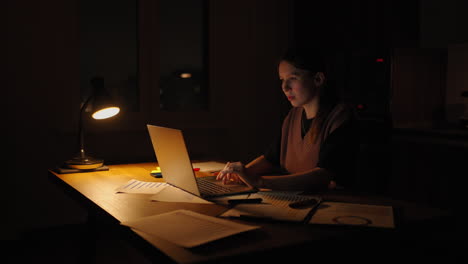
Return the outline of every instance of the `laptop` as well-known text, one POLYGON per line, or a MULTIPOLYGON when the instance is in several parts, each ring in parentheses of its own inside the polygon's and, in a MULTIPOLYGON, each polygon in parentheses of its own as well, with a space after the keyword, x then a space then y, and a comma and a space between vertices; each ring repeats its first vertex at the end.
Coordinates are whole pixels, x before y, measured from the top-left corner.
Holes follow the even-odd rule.
POLYGON ((182 130, 157 126, 147 124, 147 126, 157 160, 163 176, 167 183, 171 185, 203 198, 211 198, 239 194, 257 192, 257 189, 241 184, 233 184, 225 185, 220 181, 216 180, 216 176, 196 177, 184 140, 182 130))

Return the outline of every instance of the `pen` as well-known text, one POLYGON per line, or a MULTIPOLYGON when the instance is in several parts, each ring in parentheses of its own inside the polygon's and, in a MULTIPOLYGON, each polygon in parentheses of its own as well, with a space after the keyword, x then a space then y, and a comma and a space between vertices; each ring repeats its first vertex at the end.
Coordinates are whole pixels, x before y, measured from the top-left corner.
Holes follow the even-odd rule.
POLYGON ((301 209, 316 205, 319 203, 320 203, 321 199, 311 198, 313 199, 309 199, 295 202, 289 204, 289 207, 296 209, 301 209))
POLYGON ((228 202, 230 205, 245 204, 260 203, 262 202, 262 198, 254 198, 252 199, 232 199, 228 200, 228 202))
POLYGON ((321 197, 320 197, 317 202, 313 207, 308 213, 304 220, 304 223, 308 223, 311 219, 320 206, 323 200, 321 197))
POLYGON ((266 221, 271 222, 269 221, 274 221, 274 219, 270 217, 261 216, 257 216, 244 214, 240 214, 238 217, 239 219, 244 220, 262 221, 266 221))

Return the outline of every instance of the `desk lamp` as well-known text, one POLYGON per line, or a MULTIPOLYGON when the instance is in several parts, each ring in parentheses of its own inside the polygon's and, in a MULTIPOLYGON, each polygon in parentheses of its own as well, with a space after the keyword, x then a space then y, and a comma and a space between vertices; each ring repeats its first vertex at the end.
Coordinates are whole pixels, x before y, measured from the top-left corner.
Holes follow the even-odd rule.
POLYGON ((65 164, 66 168, 77 170, 76 172, 98 170, 99 168, 103 168, 104 161, 101 159, 96 159, 85 154, 84 141, 83 116, 87 110, 91 112, 93 118, 97 120, 106 119, 115 116, 120 112, 120 108, 113 103, 110 96, 104 88, 104 78, 96 77, 91 80, 91 82, 93 88, 90 95, 82 105, 80 111, 78 133, 79 153, 71 159, 66 161, 65 164))

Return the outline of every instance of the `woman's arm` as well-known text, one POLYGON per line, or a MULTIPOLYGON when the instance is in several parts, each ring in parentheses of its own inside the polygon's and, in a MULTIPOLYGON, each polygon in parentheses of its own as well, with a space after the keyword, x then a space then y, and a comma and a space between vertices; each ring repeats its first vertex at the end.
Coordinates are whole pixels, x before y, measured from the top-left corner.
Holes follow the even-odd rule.
POLYGON ((271 189, 288 191, 312 189, 320 189, 333 188, 332 183, 333 174, 328 170, 320 168, 315 168, 309 171, 294 174, 267 176, 267 175, 275 172, 276 167, 272 164, 262 155, 245 165, 245 173, 251 177, 259 177, 258 186, 255 187, 271 189))
POLYGON ((336 185, 333 180, 333 173, 325 169, 317 167, 311 170, 303 172, 293 174, 276 176, 260 176, 256 184, 258 188, 264 188, 285 191, 313 191, 320 190, 333 189, 336 185))
POLYGON ((285 191, 311 191, 333 189, 336 185, 333 180, 334 175, 329 170, 317 167, 308 171, 286 175, 261 175, 274 168, 267 160, 261 156, 245 166, 240 162, 231 162, 226 170, 219 178, 228 183, 231 178, 240 179, 247 185, 258 188, 264 188, 285 191))
POLYGON ((278 170, 279 169, 266 159, 264 155, 262 155, 253 160, 245 166, 246 173, 248 173, 254 175, 260 175, 271 174, 278 170))

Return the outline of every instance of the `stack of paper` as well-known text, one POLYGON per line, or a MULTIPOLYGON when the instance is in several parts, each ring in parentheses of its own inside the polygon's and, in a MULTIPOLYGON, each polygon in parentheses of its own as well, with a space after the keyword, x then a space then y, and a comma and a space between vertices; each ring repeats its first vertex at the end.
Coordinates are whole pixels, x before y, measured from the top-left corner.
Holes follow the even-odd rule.
POLYGON ((126 185, 121 186, 116 189, 116 192, 121 193, 131 193, 150 194, 156 194, 167 186, 169 186, 167 183, 163 182, 144 182, 133 179, 129 181, 125 184, 126 185))
POLYGON ((124 185, 116 189, 116 192, 121 193, 132 193, 149 194, 153 194, 150 199, 153 201, 172 202, 202 203, 213 203, 180 189, 170 185, 164 182, 145 182, 132 179, 124 185))

